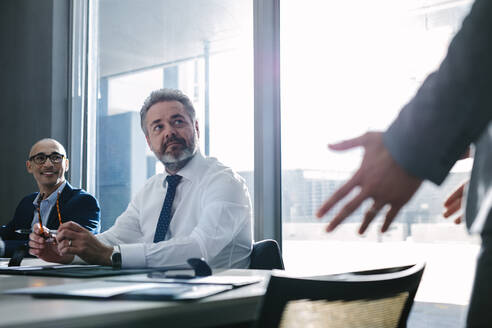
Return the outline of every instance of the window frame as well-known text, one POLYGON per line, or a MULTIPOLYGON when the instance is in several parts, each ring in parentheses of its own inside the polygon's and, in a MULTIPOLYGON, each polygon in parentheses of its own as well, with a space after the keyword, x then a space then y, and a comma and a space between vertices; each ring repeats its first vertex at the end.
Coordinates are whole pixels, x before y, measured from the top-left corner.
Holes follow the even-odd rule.
MULTIPOLYGON (((254 49, 254 186, 254 240, 260 240, 270 238, 282 243, 281 228, 281 189, 280 78, 279 74, 280 70, 280 0, 252 0, 254 27, 253 35, 254 49)), ((83 0, 74 0, 71 5, 70 74, 70 140, 72 162, 70 177, 72 182, 92 193, 96 192, 95 179, 96 129, 95 118, 97 87, 94 78, 95 74, 95 59, 90 55, 96 44, 94 29, 90 25, 97 20, 97 1, 83 0)))

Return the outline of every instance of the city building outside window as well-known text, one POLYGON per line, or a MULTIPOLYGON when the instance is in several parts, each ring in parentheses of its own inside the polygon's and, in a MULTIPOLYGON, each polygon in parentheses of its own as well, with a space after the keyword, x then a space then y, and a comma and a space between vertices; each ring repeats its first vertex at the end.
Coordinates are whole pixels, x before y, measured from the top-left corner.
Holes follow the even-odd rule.
POLYGON ((435 70, 446 54, 446 49, 470 8, 472 1, 319 1, 311 0, 299 2, 286 0, 281 3, 280 14, 282 134, 282 218, 283 252, 286 267, 302 274, 319 274, 407 264, 424 260, 428 265, 416 300, 467 305, 473 279, 475 260, 479 249, 477 237, 469 237, 464 224, 456 225, 442 217, 443 203, 447 196, 469 176, 471 160, 456 165, 444 183, 439 187, 426 182, 414 197, 401 211, 387 233, 378 233, 382 223, 381 214, 363 236, 356 234, 364 213, 371 204, 364 204, 333 232, 328 234, 325 230, 328 220, 334 217, 343 204, 333 209, 321 221, 314 217, 319 206, 352 175, 359 166, 363 150, 352 150, 338 153, 327 149, 327 144, 358 136, 368 130, 384 130, 413 95, 429 73, 435 70))

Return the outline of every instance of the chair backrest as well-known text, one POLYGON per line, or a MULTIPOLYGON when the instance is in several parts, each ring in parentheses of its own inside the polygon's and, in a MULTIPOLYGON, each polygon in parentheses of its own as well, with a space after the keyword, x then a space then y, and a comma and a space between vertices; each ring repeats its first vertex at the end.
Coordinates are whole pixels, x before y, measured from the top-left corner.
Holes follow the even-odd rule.
POLYGON ((279 327, 285 328, 292 327, 359 327, 369 328, 406 327, 406 322, 425 267, 424 263, 414 265, 350 273, 304 279, 295 278, 272 274, 269 282, 266 293, 260 306, 256 327, 266 328, 279 327))
POLYGON ((266 270, 279 269, 284 270, 284 265, 280 249, 278 244, 275 240, 271 239, 267 239, 265 240, 259 241, 253 244, 253 248, 250 257, 250 269, 262 269, 266 270))

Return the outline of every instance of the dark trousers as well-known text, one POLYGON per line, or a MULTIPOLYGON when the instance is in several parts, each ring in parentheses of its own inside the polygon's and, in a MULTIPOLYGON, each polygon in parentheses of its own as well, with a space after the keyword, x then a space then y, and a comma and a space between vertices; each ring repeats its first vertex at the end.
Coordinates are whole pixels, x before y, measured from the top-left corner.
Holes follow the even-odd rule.
POLYGON ((467 319, 467 328, 484 327, 492 327, 492 235, 482 235, 482 244, 477 263, 475 276, 467 319))

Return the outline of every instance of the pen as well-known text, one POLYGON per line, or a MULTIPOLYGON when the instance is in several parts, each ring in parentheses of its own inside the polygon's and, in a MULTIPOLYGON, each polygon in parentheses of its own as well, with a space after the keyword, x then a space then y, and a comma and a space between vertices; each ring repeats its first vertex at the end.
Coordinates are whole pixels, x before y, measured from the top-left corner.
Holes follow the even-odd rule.
MULTIPOLYGON (((19 234, 29 234, 33 231, 30 229, 16 229, 15 232, 19 234)), ((57 230, 45 229, 45 231, 48 231, 51 235, 55 235, 57 234, 57 230)))
POLYGON ((61 215, 60 213, 59 202, 60 192, 58 192, 57 196, 56 205, 58 217, 59 223, 59 225, 62 225, 61 215))
POLYGON ((43 224, 42 221, 40 209, 40 205, 42 200, 44 196, 44 193, 43 193, 39 195, 38 202, 37 206, 38 218, 41 234, 44 234, 43 224))

